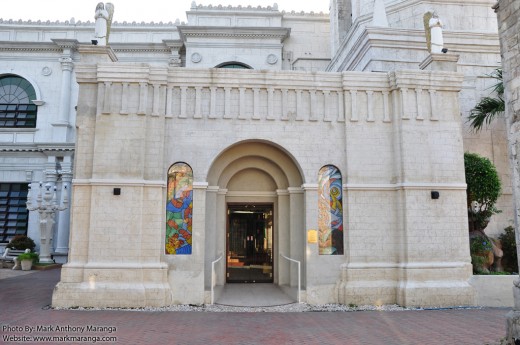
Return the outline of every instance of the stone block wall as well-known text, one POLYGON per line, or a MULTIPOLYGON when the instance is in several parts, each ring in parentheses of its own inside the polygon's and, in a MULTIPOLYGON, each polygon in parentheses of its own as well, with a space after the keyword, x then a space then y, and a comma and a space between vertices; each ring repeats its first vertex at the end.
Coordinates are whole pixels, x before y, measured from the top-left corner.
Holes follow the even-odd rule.
MULTIPOLYGON (((262 157, 268 150, 284 155, 277 163, 279 172, 293 171, 301 185, 284 184, 286 189, 273 191, 280 209, 289 211, 288 219, 278 215, 277 225, 286 232, 278 236, 278 250, 301 259, 307 303, 400 303, 404 305, 460 305, 473 303, 473 291, 468 282, 470 271, 459 111, 457 94, 462 86, 462 75, 450 72, 398 71, 392 73, 244 71, 164 68, 116 63, 87 64, 76 67, 80 89, 78 112, 78 137, 70 262, 63 267, 62 278, 55 291, 53 302, 55 306, 160 305, 171 303, 203 303, 208 294, 210 268, 206 267, 225 247, 225 240, 213 245, 206 238, 222 239, 226 223, 221 219, 226 200, 220 196, 219 177, 211 175, 213 163, 225 164, 228 148, 264 147, 266 152, 249 152, 251 156, 262 157), (194 171, 193 255, 164 255, 164 216, 166 173, 169 166, 178 161, 187 162, 194 171), (317 228, 318 192, 318 170, 326 164, 333 164, 342 172, 344 193, 345 255, 319 255, 317 244, 305 243, 305 231, 317 228), (440 191, 440 200, 430 199, 431 190, 440 191), (121 195, 112 195, 113 188, 121 188, 121 195)), ((295 269, 280 265, 279 283, 295 284, 295 269)))

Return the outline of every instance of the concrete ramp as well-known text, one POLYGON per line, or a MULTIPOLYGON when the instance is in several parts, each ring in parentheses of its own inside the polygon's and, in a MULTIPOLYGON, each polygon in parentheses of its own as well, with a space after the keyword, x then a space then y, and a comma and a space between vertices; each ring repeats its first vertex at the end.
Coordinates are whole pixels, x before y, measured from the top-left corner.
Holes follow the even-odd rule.
POLYGON ((293 299, 282 291, 277 285, 271 284, 226 284, 220 296, 215 302, 216 304, 233 306, 254 307, 261 307, 282 305, 296 303, 297 301, 293 299))

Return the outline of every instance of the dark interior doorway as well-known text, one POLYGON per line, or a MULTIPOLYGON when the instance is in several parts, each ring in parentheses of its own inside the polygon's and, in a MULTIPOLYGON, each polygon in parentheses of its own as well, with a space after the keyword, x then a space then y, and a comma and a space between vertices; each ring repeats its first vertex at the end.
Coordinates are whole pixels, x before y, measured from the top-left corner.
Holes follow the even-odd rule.
POLYGON ((273 283, 273 205, 246 204, 236 205, 229 204, 228 210, 227 251, 227 283, 273 283))

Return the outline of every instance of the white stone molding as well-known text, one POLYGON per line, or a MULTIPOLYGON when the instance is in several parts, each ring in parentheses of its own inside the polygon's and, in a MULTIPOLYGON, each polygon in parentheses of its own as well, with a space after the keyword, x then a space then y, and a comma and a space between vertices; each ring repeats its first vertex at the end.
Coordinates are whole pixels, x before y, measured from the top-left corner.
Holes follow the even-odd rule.
POLYGON ((428 89, 430 101, 431 114, 430 119, 432 121, 438 121, 439 119, 438 115, 437 100, 437 94, 436 90, 430 89, 429 91, 428 89))
POLYGON ((209 186, 208 184, 207 191, 209 193, 218 193, 220 191, 220 187, 218 186, 209 186))
POLYGON ((375 122, 390 123, 394 115, 407 120, 436 119, 436 95, 440 92, 448 94, 460 89, 461 76, 454 77, 443 72, 412 71, 371 74, 362 89, 358 87, 362 81, 358 72, 324 73, 318 84, 306 74, 297 72, 290 73, 292 88, 281 71, 274 73, 266 79, 266 74, 253 71, 233 71, 233 78, 229 78, 230 70, 212 70, 210 77, 203 70, 170 68, 167 78, 159 76, 167 69, 147 66, 133 66, 132 71, 115 84, 113 73, 119 73, 119 67, 104 65, 92 66, 82 65, 77 67, 77 80, 93 82, 97 80, 99 86, 98 113, 102 114, 135 112, 139 115, 159 116, 167 113, 169 117, 200 119, 209 118, 239 119, 246 121, 276 120, 283 121, 292 120, 302 122, 343 122, 347 117, 349 122, 375 122), (139 98, 136 106, 126 100, 138 85, 139 98), (384 81, 391 81, 386 87, 384 81), (429 98, 424 94, 427 89, 429 98), (429 108, 433 111, 430 117, 429 108))
POLYGON ((277 63, 278 59, 278 57, 274 54, 269 54, 266 59, 266 62, 271 65, 273 65, 277 63))
POLYGON ((303 113, 302 94, 303 90, 299 89, 297 89, 296 91, 295 89, 296 95, 296 116, 295 120, 298 121, 303 121, 303 113))
POLYGON ((310 110, 309 121, 310 121, 314 122, 318 120, 317 117, 317 110, 318 106, 317 101, 316 90, 312 89, 313 90, 309 90, 310 96, 310 110))
POLYGON ((291 193, 286 189, 277 189, 276 192, 277 196, 287 196, 291 193))
POLYGON ((218 88, 213 86, 211 87, 210 88, 210 110, 209 115, 208 117, 213 119, 217 117, 216 108, 217 89, 218 88))
POLYGON ((224 26, 190 26, 186 25, 178 27, 179 35, 183 41, 189 43, 190 38, 222 38, 251 39, 276 40, 281 43, 289 36, 291 29, 282 27, 247 27, 243 26, 239 27, 233 26, 234 27, 224 26))
MULTIPOLYGON (((331 114, 331 107, 327 105, 331 104, 330 103, 330 90, 325 90, 323 91, 322 91, 324 99, 323 104, 324 115, 323 116, 323 121, 328 122, 332 122, 331 114)), ((339 105, 340 101, 339 103, 338 101, 338 107, 339 105)), ((339 112, 339 107, 338 110, 339 112)))
POLYGON ((231 197, 275 197, 277 196, 277 192, 263 191, 227 191, 226 196, 231 197))
POLYGON ((348 183, 343 186, 348 190, 357 190, 361 191, 365 190, 382 191, 392 191, 404 189, 409 190, 466 190, 467 185, 462 183, 445 183, 447 184, 439 183, 412 183, 380 184, 362 184, 348 183))
POLYGON ((267 101, 268 103, 266 120, 273 120, 275 119, 274 108, 274 89, 271 87, 270 86, 267 90, 267 101))
POLYGON ((173 106, 173 86, 169 85, 166 88, 166 114, 165 116, 169 118, 173 117, 172 104, 173 106))
POLYGON ((456 261, 452 262, 448 261, 447 262, 437 261, 432 261, 428 262, 399 263, 395 262, 351 262, 342 264, 341 267, 343 269, 376 269, 378 268, 383 269, 393 268, 416 269, 427 269, 450 268, 462 268, 467 266, 469 264, 466 262, 462 262, 456 261))
POLYGON ((384 91, 382 92, 383 96, 383 122, 387 123, 390 122, 391 122, 389 111, 389 93, 388 91, 384 91))
POLYGON ((202 118, 202 87, 195 87, 195 112, 193 116, 193 118, 198 119, 202 118))
POLYGON ((416 120, 422 121, 423 119, 424 121, 424 109, 422 101, 423 95, 423 91, 421 88, 417 88, 415 89, 416 97, 416 109, 417 113, 416 120))
POLYGON ((127 106, 128 102, 128 93, 129 83, 127 82, 123 82, 122 85, 122 90, 121 105, 121 109, 119 113, 122 115, 128 115, 128 110, 127 106))
POLYGON ((287 121, 288 119, 288 111, 287 107, 288 97, 288 89, 282 89, 282 107, 281 120, 283 121, 287 121))
POLYGON ((52 69, 50 67, 46 66, 42 68, 41 73, 44 76, 50 76, 52 73, 52 69))
POLYGON ((185 86, 181 86, 180 88, 181 92, 180 107, 180 111, 179 118, 186 118, 187 116, 186 109, 187 111, 187 89, 189 89, 185 86))
POLYGON ((337 91, 337 110, 338 116, 337 121, 340 122, 345 122, 345 111, 344 96, 344 92, 342 91, 337 91))
POLYGON ((370 90, 368 90, 366 91, 367 99, 367 116, 366 121, 369 122, 373 122, 375 121, 374 116, 374 103, 373 94, 374 92, 370 90))
POLYGON ((400 111, 402 112, 401 115, 401 119, 404 120, 409 120, 410 118, 408 111, 408 89, 403 87, 400 91, 400 96, 401 101, 400 103, 401 107, 400 111))
POLYGON ((246 114, 245 94, 246 89, 244 87, 240 87, 239 90, 239 110, 238 119, 244 120, 247 119, 246 114))
POLYGON ((104 84, 104 90, 103 105, 102 114, 108 115, 111 111, 110 112, 111 92, 111 87, 112 83, 107 81, 105 81, 104 84))
POLYGON ((111 186, 109 187, 118 186, 133 186, 131 187, 139 186, 162 187, 166 187, 167 185, 166 181, 158 180, 131 179, 130 179, 72 179, 72 184, 80 186, 111 186))
POLYGON ((225 87, 224 89, 225 93, 224 108, 224 117, 225 119, 229 119, 232 117, 231 112, 231 90, 233 90, 229 87, 225 87))
POLYGON ((358 117, 357 98, 357 90, 350 90, 351 104, 351 116, 350 121, 352 122, 356 122, 358 121, 358 117))
POLYGON ((191 61, 194 63, 198 63, 202 61, 202 55, 196 52, 191 55, 191 61))
POLYGON ((154 83, 153 86, 153 96, 152 111, 151 115, 154 116, 159 116, 160 114, 159 110, 160 106, 159 102, 160 100, 161 85, 156 83, 154 83))
POLYGON ((310 183, 303 183, 300 189, 304 191, 317 191, 318 189, 318 184, 310 183))
POLYGON ((195 181, 193 183, 193 189, 206 189, 207 191, 209 184, 207 182, 195 181))
POLYGON ((96 111, 96 115, 100 115, 102 114, 102 110, 104 97, 104 83, 102 82, 98 82, 97 104, 96 111))
POLYGON ((253 114, 252 119, 255 120, 260 120, 260 89, 258 88, 253 88, 253 114))
POLYGON ((287 190, 289 193, 290 194, 303 194, 306 189, 312 189, 312 187, 307 188, 307 187, 304 188, 304 186, 309 186, 311 185, 304 185, 301 187, 288 187, 287 190))
POLYGON ((140 82, 139 85, 139 102, 137 114, 140 115, 146 115, 147 108, 148 94, 148 83, 144 82, 140 82))

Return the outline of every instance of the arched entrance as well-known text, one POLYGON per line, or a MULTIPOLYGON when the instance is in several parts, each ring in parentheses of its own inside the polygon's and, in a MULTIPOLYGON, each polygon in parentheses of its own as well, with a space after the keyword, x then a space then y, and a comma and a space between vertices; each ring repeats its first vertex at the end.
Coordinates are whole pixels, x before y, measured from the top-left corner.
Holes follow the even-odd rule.
POLYGON ((272 283, 283 286, 290 286, 297 282, 297 272, 288 261, 280 258, 280 254, 292 257, 303 262, 305 244, 303 227, 304 221, 303 192, 301 188, 303 180, 300 170, 293 157, 282 149, 270 143, 257 141, 247 141, 233 145, 222 152, 214 161, 209 171, 206 204, 207 215, 206 220, 206 288, 233 282, 272 283), (222 263, 216 266, 212 276, 211 262, 222 255, 222 263))

